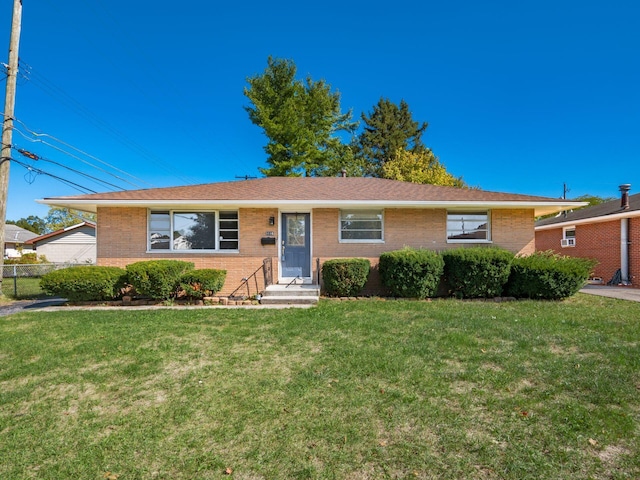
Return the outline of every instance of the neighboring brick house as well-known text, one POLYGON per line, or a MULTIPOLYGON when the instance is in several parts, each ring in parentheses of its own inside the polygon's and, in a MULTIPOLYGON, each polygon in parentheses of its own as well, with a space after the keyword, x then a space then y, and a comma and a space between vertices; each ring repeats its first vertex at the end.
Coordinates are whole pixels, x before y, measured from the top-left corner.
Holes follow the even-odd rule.
POLYGON ((616 200, 566 213, 553 218, 548 218, 537 222, 535 228, 536 250, 540 251, 551 250, 563 255, 596 259, 599 262, 594 271, 594 276, 606 283, 640 285, 640 194, 628 195, 630 185, 620 185, 621 198, 616 200))
POLYGON ((49 262, 56 263, 66 263, 79 264, 83 263, 92 264, 96 262, 96 225, 89 222, 83 222, 61 229, 31 239, 24 243, 30 246, 37 252, 38 256, 44 256, 49 262))
POLYGON ((227 294, 260 267, 265 259, 272 265, 274 282, 287 283, 297 278, 317 285, 320 267, 326 259, 352 257, 368 258, 374 268, 366 291, 373 294, 380 289, 376 268, 380 253, 408 246, 441 250, 470 245, 494 245, 503 247, 515 253, 525 254, 534 252, 534 217, 584 204, 550 198, 408 183, 374 178, 338 177, 269 177, 261 179, 42 199, 41 203, 97 213, 97 265, 123 266, 137 261, 164 258, 193 261, 197 268, 220 268, 228 272, 223 294, 227 294))

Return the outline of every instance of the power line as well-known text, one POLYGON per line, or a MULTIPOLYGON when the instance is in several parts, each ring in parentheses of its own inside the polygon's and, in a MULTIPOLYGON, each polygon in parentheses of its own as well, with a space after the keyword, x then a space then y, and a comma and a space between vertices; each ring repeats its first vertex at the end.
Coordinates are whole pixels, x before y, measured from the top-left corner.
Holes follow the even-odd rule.
POLYGON ((72 168, 59 162, 40 156, 28 151, 18 148, 14 144, 13 148, 19 153, 28 158, 35 161, 41 161, 53 164, 61 167, 78 175, 82 176, 95 182, 107 186, 112 187, 112 191, 118 190, 120 191, 124 190, 124 189, 114 184, 105 181, 101 179, 88 174, 78 170, 72 168))
MULTIPOLYGON (((40 74, 31 68, 30 73, 30 82, 48 95, 62 103, 97 127, 117 140, 123 145, 138 155, 154 162, 154 165, 161 165, 166 171, 185 183, 198 183, 177 175, 176 174, 175 168, 148 150, 108 123, 70 95, 40 74)), ((22 61, 21 65, 26 65, 22 61)))
POLYGON ((11 157, 10 160, 11 162, 21 166, 26 169, 30 172, 43 175, 48 176, 65 184, 83 193, 97 193, 97 192, 89 188, 72 181, 45 171, 41 169, 37 168, 11 157))
POLYGON ((118 179, 137 188, 142 188, 140 185, 133 183, 110 172, 94 165, 79 157, 41 139, 38 137, 46 137, 51 139, 74 150, 79 153, 100 163, 120 173, 153 187, 153 185, 145 181, 98 158, 51 135, 44 133, 38 133, 30 129, 21 120, 15 120, 33 136, 38 138, 31 138, 18 129, 16 127, 15 131, 32 143, 41 143, 69 156, 118 179))

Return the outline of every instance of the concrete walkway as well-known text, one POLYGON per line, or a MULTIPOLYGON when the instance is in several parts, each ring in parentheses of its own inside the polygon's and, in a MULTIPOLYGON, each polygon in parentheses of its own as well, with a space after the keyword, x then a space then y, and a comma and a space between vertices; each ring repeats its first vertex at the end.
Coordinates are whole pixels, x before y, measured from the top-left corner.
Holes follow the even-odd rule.
POLYGON ((618 286, 592 285, 588 285, 579 291, 582 293, 607 297, 631 301, 640 302, 640 289, 637 288, 618 286))
POLYGON ((56 306, 60 306, 65 303, 65 299, 53 298, 55 299, 31 300, 18 300, 6 305, 0 306, 0 317, 22 312, 27 312, 56 306))

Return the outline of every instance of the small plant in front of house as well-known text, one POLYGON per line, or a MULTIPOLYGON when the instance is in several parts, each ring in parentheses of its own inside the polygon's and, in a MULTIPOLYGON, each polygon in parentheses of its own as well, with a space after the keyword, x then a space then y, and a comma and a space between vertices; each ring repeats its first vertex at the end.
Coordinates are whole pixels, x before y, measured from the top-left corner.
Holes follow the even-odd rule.
POLYGON ((442 253, 444 261, 444 281, 451 295, 461 298, 488 298, 500 296, 508 279, 514 254, 504 249, 491 247, 474 247, 472 248, 459 248, 452 250, 448 250, 442 253))
POLYGON ((179 284, 180 290, 184 292, 185 296, 190 298, 199 299, 216 294, 223 288, 227 272, 226 270, 208 269, 199 269, 186 272, 180 277, 179 284))
POLYGON ((127 283, 127 275, 125 270, 117 267, 97 266, 78 266, 49 272, 40 279, 40 286, 44 292, 50 295, 63 297, 72 302, 89 301, 107 301, 119 298, 127 283))
POLYGON ((367 281, 370 270, 370 264, 369 260, 360 258, 350 258, 348 259, 334 259, 325 261, 322 268, 323 287, 327 295, 331 296, 346 297, 359 295, 367 281))
POLYGON ((410 298, 425 298, 435 296, 443 272, 444 262, 441 255, 434 251, 423 249, 406 248, 381 254, 379 268, 382 283, 390 292, 392 296, 410 298))
POLYGON ((139 295, 159 300, 165 300, 175 296, 181 276, 186 272, 194 269, 194 263, 176 260, 152 260, 133 263, 126 266, 129 281, 139 295))
POLYGON ((538 252, 524 257, 516 257, 512 263, 511 272, 506 288, 507 294, 519 298, 543 299, 556 300, 567 298, 578 292, 585 284, 597 262, 597 260, 564 256, 556 254, 552 251, 538 252))

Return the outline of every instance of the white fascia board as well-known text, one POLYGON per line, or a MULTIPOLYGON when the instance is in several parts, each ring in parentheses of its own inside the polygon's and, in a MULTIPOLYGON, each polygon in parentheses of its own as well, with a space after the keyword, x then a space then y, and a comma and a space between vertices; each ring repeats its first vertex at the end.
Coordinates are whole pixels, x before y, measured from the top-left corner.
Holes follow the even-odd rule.
POLYGON ((541 231, 572 226, 597 223, 601 223, 619 220, 625 218, 631 218, 640 216, 640 210, 633 210, 635 211, 600 216, 577 220, 573 220, 535 227, 535 231, 541 231))
POLYGON ((90 200, 58 199, 40 199, 35 202, 52 206, 61 206, 91 212, 95 212, 98 207, 133 207, 156 208, 215 208, 223 207, 266 208, 270 207, 289 208, 294 208, 298 206, 308 208, 369 208, 373 207, 386 208, 441 208, 454 209, 477 208, 498 208, 513 209, 528 208, 546 210, 553 212, 586 205, 586 202, 572 202, 562 201, 556 202, 478 201, 390 201, 376 200, 372 201, 356 200, 327 200, 323 201, 311 200, 169 200, 90 200))

